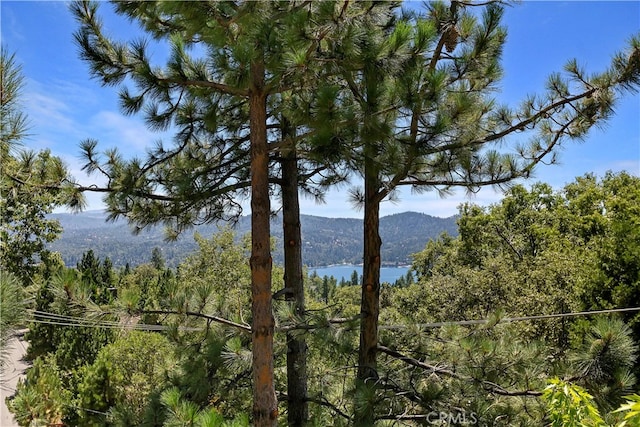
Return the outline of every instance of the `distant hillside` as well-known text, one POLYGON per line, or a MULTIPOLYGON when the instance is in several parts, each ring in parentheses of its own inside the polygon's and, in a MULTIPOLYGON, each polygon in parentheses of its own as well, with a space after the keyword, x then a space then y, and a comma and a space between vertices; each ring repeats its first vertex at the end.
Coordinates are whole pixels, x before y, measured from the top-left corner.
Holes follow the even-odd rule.
MULTIPOLYGON (((48 248, 61 253, 66 265, 73 266, 81 259, 83 253, 91 249, 101 258, 109 257, 115 266, 122 266, 128 263, 135 265, 149 261, 153 247, 160 248, 169 265, 174 266, 197 248, 193 236, 196 231, 207 238, 219 230, 215 224, 196 227, 174 242, 165 242, 162 227, 156 227, 134 235, 126 221, 105 222, 106 213, 91 211, 78 214, 53 214, 52 217, 59 220, 64 229, 61 238, 51 244, 48 248)), ((362 220, 350 218, 330 218, 302 215, 301 219, 303 238, 303 256, 307 266, 320 266, 345 263, 357 264, 362 262, 362 220)), ((407 212, 381 218, 381 230, 383 263, 387 265, 406 264, 410 262, 410 255, 423 249, 428 240, 435 238, 445 231, 453 235, 457 235, 456 217, 440 218, 419 213, 407 212)), ((250 218, 246 216, 240 218, 234 228, 239 237, 250 231, 250 218)), ((279 243, 282 238, 281 219, 277 217, 272 220, 272 234, 279 243)), ((282 264, 282 253, 278 243, 273 261, 282 264)))

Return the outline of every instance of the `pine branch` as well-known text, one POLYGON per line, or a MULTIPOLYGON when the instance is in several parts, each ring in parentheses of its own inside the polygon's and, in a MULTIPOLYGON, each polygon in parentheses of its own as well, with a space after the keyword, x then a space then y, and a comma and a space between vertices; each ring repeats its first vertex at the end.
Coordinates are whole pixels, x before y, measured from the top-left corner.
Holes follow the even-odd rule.
MULTIPOLYGON (((121 191, 112 187, 100 187, 94 184, 89 186, 76 185, 74 188, 81 192, 113 193, 121 191)), ((158 201, 165 201, 169 202, 178 200, 176 198, 164 195, 152 193, 145 192, 138 190, 131 193, 136 196, 158 201)))
POLYGON ((535 114, 510 126, 502 131, 489 135, 484 138, 466 143, 456 143, 447 145, 431 151, 428 151, 427 154, 431 154, 443 150, 451 150, 468 146, 482 145, 488 142, 496 141, 503 138, 508 135, 525 128, 530 125, 536 122, 541 118, 545 118, 553 116, 549 113, 555 110, 566 105, 582 99, 591 97, 599 88, 593 88, 574 96, 566 98, 564 98, 549 105, 540 110, 535 114))
POLYGON ((356 316, 352 318, 335 318, 326 320, 327 324, 319 324, 315 325, 311 324, 300 324, 278 327, 277 326, 276 331, 281 332, 286 332, 298 330, 304 330, 309 331, 329 327, 329 325, 336 325, 348 323, 358 319, 360 316, 356 316))
MULTIPOLYGON (((386 382, 387 381, 383 382, 381 378, 379 381, 382 382, 381 387, 387 390, 393 391, 396 397, 404 397, 413 402, 420 405, 426 403, 422 397, 416 392, 402 389, 400 386, 386 382)), ((383 419, 382 417, 378 419, 383 419)))
POLYGON ((502 177, 475 181, 463 180, 458 180, 436 179, 432 180, 426 179, 421 179, 417 177, 409 175, 406 180, 402 181, 397 185, 401 186, 419 186, 432 187, 437 186, 454 187, 463 187, 472 190, 484 186, 497 186, 506 184, 521 176, 526 176, 523 174, 515 174, 502 177))
POLYGON ((473 6, 485 6, 493 4, 508 4, 509 2, 510 1, 498 0, 492 0, 481 2, 474 2, 470 1, 458 0, 457 3, 461 5, 466 7, 473 6))
POLYGON ((237 88, 226 84, 204 80, 183 80, 172 78, 166 78, 156 77, 156 81, 159 83, 167 83, 182 87, 204 87, 213 89, 220 93, 245 97, 249 97, 249 90, 237 88))
POLYGON ((218 323, 233 327, 247 333, 251 333, 252 331, 250 326, 245 325, 233 322, 229 320, 222 318, 218 316, 210 315, 198 312, 188 311, 180 312, 182 311, 164 310, 141 310, 136 313, 143 314, 148 314, 171 315, 183 315, 202 318, 218 323))
POLYGON ((384 346, 378 345, 377 347, 378 351, 382 352, 392 357, 408 364, 430 372, 434 374, 438 374, 465 381, 476 382, 480 383, 486 391, 505 396, 525 396, 530 397, 541 396, 542 392, 529 390, 519 391, 510 391, 505 389, 501 386, 492 382, 475 378, 457 373, 449 369, 439 367, 425 363, 384 346))
POLYGON ((308 402, 313 403, 329 408, 333 411, 338 415, 347 420, 351 420, 351 418, 348 414, 344 412, 324 398, 317 398, 309 397, 305 400, 308 402))
POLYGON ((445 40, 445 33, 443 32, 434 51, 433 55, 428 66, 428 70, 432 72, 435 70, 437 63, 440 59, 442 51, 443 46, 444 48, 445 40))

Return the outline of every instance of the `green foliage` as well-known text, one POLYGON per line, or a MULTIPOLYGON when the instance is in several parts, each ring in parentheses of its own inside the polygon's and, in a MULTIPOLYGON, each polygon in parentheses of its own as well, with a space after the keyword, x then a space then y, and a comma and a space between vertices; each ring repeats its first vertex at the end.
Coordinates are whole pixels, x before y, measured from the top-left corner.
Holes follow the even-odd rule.
POLYGON ((85 283, 77 270, 64 268, 48 282, 43 283, 35 295, 35 310, 45 315, 39 317, 40 322, 29 324, 29 330, 25 336, 30 345, 27 352, 27 357, 31 359, 51 353, 55 355, 56 363, 61 369, 68 370, 77 368, 86 363, 92 363, 101 348, 113 339, 113 330, 99 327, 91 320, 93 316, 95 323, 100 320, 113 320, 113 317, 102 314, 95 318, 94 290, 91 284, 85 283), (78 322, 86 317, 90 318, 87 322, 78 322), (71 321, 72 325, 65 325, 71 321))
POLYGON ((638 346, 631 337, 631 330, 622 320, 602 318, 595 321, 590 331, 586 335, 582 344, 571 357, 578 375, 577 384, 583 384, 594 396, 599 408, 608 411, 618 406, 623 396, 633 390, 637 380, 631 373, 637 359, 638 346))
POLYGON ((241 412, 251 413, 251 353, 249 349, 250 336, 246 335, 227 337, 220 327, 211 327, 204 333, 183 333, 178 337, 172 337, 180 351, 179 358, 179 369, 172 378, 172 382, 181 392, 190 403, 199 409, 211 406, 226 416, 232 417, 241 412))
POLYGON ((206 239, 196 234, 195 239, 199 246, 199 250, 180 264, 176 281, 179 285, 166 296, 173 301, 172 306, 184 312, 189 311, 217 314, 228 319, 240 322, 247 322, 251 319, 249 298, 250 294, 250 269, 247 261, 249 250, 249 242, 247 238, 240 244, 236 244, 233 232, 227 229, 215 235, 210 239, 206 239))
MULTIPOLYGON (((213 414, 223 414, 234 420, 221 425, 246 425, 246 417, 236 415, 251 412, 251 366, 250 335, 226 328, 207 320, 207 316, 219 319, 225 316, 243 323, 249 320, 249 271, 247 259, 247 239, 243 245, 237 244, 233 233, 226 229, 209 240, 196 236, 200 249, 186 260, 175 273, 169 269, 158 270, 150 264, 141 265, 125 273, 105 272, 111 266, 90 253, 84 256, 77 269, 63 269, 45 286, 40 289, 36 303, 38 313, 47 312, 79 325, 74 327, 46 322, 33 324, 27 336, 31 344, 29 352, 32 358, 46 354, 62 373, 60 387, 73 395, 73 402, 63 415, 69 423, 79 425, 138 425, 161 426, 168 414, 163 408, 160 398, 161 392, 174 385, 185 396, 184 403, 198 414, 198 425, 217 425, 213 414), (119 320, 124 324, 142 322, 169 327, 167 337, 154 333, 132 332, 120 336, 112 330, 98 327, 103 320, 119 320), (117 298, 108 305, 97 305, 95 301, 100 294, 98 288, 117 283, 117 298), (120 313, 118 317, 106 316, 105 311, 120 313)), ((19 391, 17 398, 22 399, 34 392, 29 384, 19 391)), ((275 269, 275 281, 282 281, 282 271, 275 269)))
MULTIPOLYGON (((592 404, 601 412, 606 423, 617 419, 607 412, 621 404, 621 396, 628 393, 633 377, 624 374, 633 364, 635 352, 629 329, 619 322, 602 322, 594 325, 592 332, 581 337, 574 327, 571 347, 559 352, 557 343, 522 323, 498 324, 504 313, 493 315, 491 324, 473 327, 423 328, 420 324, 434 319, 428 311, 433 280, 447 271, 460 275, 452 259, 461 249, 460 237, 441 240, 438 251, 429 255, 429 274, 420 275, 420 285, 384 286, 381 290, 381 331, 380 378, 374 387, 353 388, 358 325, 360 286, 337 286, 325 296, 324 285, 336 286, 332 278, 308 277, 306 287, 310 303, 304 327, 297 332, 304 335, 309 346, 308 365, 311 425, 349 425, 356 404, 372 413, 378 425, 385 425, 384 414, 448 414, 454 406, 482 424, 536 426, 542 425, 547 410, 535 396, 551 375, 569 376, 596 397, 592 404), (621 380, 627 387, 614 388, 621 380)), ((62 388, 72 393, 75 408, 67 408, 62 416, 79 425, 198 425, 234 419, 243 426, 251 409, 251 353, 249 334, 186 313, 221 316, 247 323, 249 297, 247 247, 237 243, 232 233, 226 229, 210 239, 197 238, 200 249, 180 266, 174 279, 162 282, 167 272, 146 264, 111 278, 118 284, 118 296, 111 308, 124 310, 129 315, 143 314, 144 321, 172 327, 166 337, 140 332, 125 336, 99 350, 93 360, 81 354, 70 336, 61 347, 91 363, 81 368, 64 368, 62 388), (170 366, 164 378, 140 368, 142 361, 155 366, 170 366), (173 387, 178 400, 161 400, 161 394, 173 387), (76 408, 97 410, 100 414, 76 408)), ((92 291, 77 272, 65 269, 48 288, 50 308, 73 310, 91 301, 92 291)), ((490 245, 502 244, 503 254, 516 269, 519 258, 500 236, 488 234, 479 241, 478 250, 459 259, 479 264, 476 286, 480 286, 483 269, 494 264, 487 261, 490 245)), ((546 252, 560 233, 541 233, 539 239, 522 239, 522 246, 536 244, 539 249, 527 257, 529 261, 546 252)), ((276 304, 277 325, 281 328, 302 326, 290 307, 284 302, 276 304)), ((283 346, 277 344, 275 358, 277 390, 284 390, 283 346)), ((511 209, 511 219, 525 230, 531 227, 525 208, 511 209)), ((475 236, 471 223, 485 224, 476 212, 467 218, 466 236, 475 236)), ((535 305, 548 296, 530 291, 528 304, 535 305)), ((478 297, 490 298, 482 292, 496 292, 490 287, 475 292, 478 297)), ((450 301, 442 310, 449 310, 464 299, 450 301)), ((520 228, 508 229, 515 242, 520 228)), ((463 412, 449 414, 460 418, 463 412)), ((465 295, 475 295, 470 288, 465 295)))
POLYGON ((2 87, 0 101, 0 163, 2 170, 0 177, 0 255, 0 267, 4 270, 11 272, 28 284, 36 269, 36 265, 47 253, 45 246, 60 235, 61 229, 58 222, 47 218, 55 207, 66 205, 76 209, 82 205, 82 199, 79 193, 72 189, 72 183, 65 166, 60 158, 52 155, 48 149, 38 152, 23 150, 20 146, 27 135, 28 125, 27 118, 21 110, 22 91, 24 83, 20 66, 15 63, 14 57, 3 44, 0 53, 0 80, 2 87))
POLYGON ((167 421, 162 425, 166 427, 246 427, 250 426, 247 414, 239 414, 235 416, 233 420, 229 420, 225 421, 222 415, 213 408, 204 409, 200 409, 191 402, 184 400, 180 394, 179 389, 173 388, 162 393, 161 400, 164 407, 168 410, 169 414, 167 421))
POLYGON ((616 427, 636 426, 634 425, 640 424, 640 397, 637 393, 629 396, 625 396, 626 402, 619 407, 615 412, 624 413, 624 420, 616 427))
POLYGON ((28 284, 31 276, 35 273, 37 263, 47 254, 46 245, 56 239, 62 231, 58 222, 47 217, 54 207, 63 205, 64 201, 57 195, 55 190, 47 191, 39 187, 61 185, 67 176, 61 160, 47 151, 36 153, 22 152, 16 159, 8 153, 3 153, 0 162, 3 166, 3 172, 0 181, 0 192, 3 196, 0 200, 0 262, 2 268, 19 276, 28 284))
POLYGON ((608 413, 605 420, 600 414, 593 397, 583 387, 553 377, 541 396, 547 405, 548 412, 552 427, 606 427, 610 426, 621 427, 637 426, 640 421, 640 397, 636 394, 625 396, 626 401, 619 406, 615 411, 608 413), (621 421, 619 415, 625 415, 621 421))
MULTIPOLYGON (((117 305, 124 308, 129 312, 136 312, 150 310, 155 310, 172 307, 167 297, 169 290, 176 288, 175 281, 176 279, 174 271, 170 269, 157 269, 151 264, 141 264, 129 271, 122 272, 119 280, 117 305)), ((158 315, 153 314, 143 314, 144 323, 156 323, 158 315)))
POLYGON ((15 63, 15 56, 9 52, 3 43, 0 53, 0 70, 2 89, 2 93, 0 105, 0 151, 2 154, 3 168, 6 155, 27 136, 28 124, 27 118, 21 110, 21 102, 22 90, 24 86, 24 78, 22 74, 21 67, 15 63))
MULTIPOLYGON (((251 367, 250 334, 207 320, 206 316, 214 316, 245 325, 251 323, 250 301, 251 293, 248 255, 249 239, 244 237, 241 243, 237 243, 233 232, 225 228, 208 240, 196 234, 199 250, 187 258, 177 269, 176 279, 162 294, 162 308, 176 314, 165 323, 177 327, 192 327, 192 331, 175 330, 170 333, 170 338, 181 350, 178 362, 180 375, 174 377, 173 382, 188 399, 189 405, 199 410, 211 405, 224 416, 233 418, 237 413, 251 413, 251 367)), ((282 271, 275 267, 273 281, 275 288, 282 282, 282 271)))
MULTIPOLYGON (((548 415, 541 401, 534 397, 545 387, 545 379, 558 375, 571 378, 591 396, 590 404, 608 425, 620 421, 610 410, 620 405, 622 396, 632 390, 636 380, 630 372, 636 361, 636 347, 629 328, 621 320, 550 320, 497 324, 502 318, 596 308, 584 305, 585 288, 597 291, 604 277, 598 253, 613 235, 608 217, 614 213, 603 207, 605 181, 625 181, 635 194, 636 180, 622 173, 618 175, 609 174, 601 183, 590 177, 576 179, 578 183, 591 182, 591 194, 570 183, 563 191, 555 191, 545 184, 536 184, 529 190, 516 186, 509 191, 502 202, 487 209, 466 205, 461 209, 459 238, 444 236, 416 256, 412 270, 418 274, 418 283, 403 287, 382 287, 380 294, 380 328, 379 377, 376 387, 362 388, 356 392, 356 402, 363 412, 378 414, 447 412, 453 407, 462 408, 485 425, 542 425, 548 415), (444 327, 433 329, 420 325, 429 322, 478 319, 490 318, 487 327, 444 327)), ((349 360, 337 355, 351 351, 358 342, 345 325, 316 331, 313 345, 320 345, 329 356, 319 363, 325 376, 334 362, 349 366, 349 360)), ((356 315, 360 289, 340 286, 335 292, 329 311, 335 316, 356 315)), ((352 409, 343 402, 354 390, 343 389, 342 394, 323 390, 343 413, 351 414, 352 409)), ((321 279, 311 276, 310 281, 320 287, 321 279)), ((636 220, 632 213, 623 219, 628 223, 636 220)), ((318 315, 309 321, 325 325, 318 315)), ((627 193, 618 203, 634 197, 627 193)))
MULTIPOLYGON (((152 415, 147 413, 153 406, 150 401, 155 398, 167 387, 170 375, 175 368, 174 347, 165 337, 157 333, 129 332, 102 348, 93 363, 82 368, 78 373, 80 381, 78 385, 78 406, 82 408, 91 408, 96 411, 112 413, 112 417, 122 417, 125 412, 131 425, 144 425, 145 418, 152 415)), ((79 410, 79 416, 82 424, 93 425, 109 425, 109 419, 92 411, 91 412, 79 410)))
POLYGON ((63 381, 64 371, 59 368, 53 356, 38 357, 34 362, 32 367, 27 371, 26 378, 18 383, 15 396, 8 403, 8 407, 14 415, 20 426, 43 425, 61 425, 73 410, 71 404, 73 395, 65 386, 63 381))
POLYGON ((593 401, 593 397, 581 387, 564 382, 556 378, 549 381, 550 383, 545 389, 543 393, 543 399, 547 402, 552 427, 605 427, 606 425, 593 401))
MULTIPOLYGON (((307 285, 304 287, 309 290, 311 299, 317 301, 327 304, 332 300, 338 286, 337 280, 332 276, 323 276, 322 278, 314 271, 311 276, 307 276, 307 285)), ((357 272, 354 272, 357 277, 357 272)))
POLYGON ((106 304, 112 301, 114 288, 113 267, 111 262, 108 256, 101 264, 99 259, 95 257, 94 252, 90 250, 83 255, 82 259, 77 265, 77 270, 80 274, 84 287, 89 290, 93 302, 99 305, 106 304))
POLYGON ((165 260, 161 250, 159 247, 154 247, 153 251, 152 249, 151 263, 154 268, 158 270, 163 270, 165 267, 165 260))
MULTIPOLYGON (((637 260, 629 256, 626 247, 633 251, 633 242, 623 243, 619 239, 634 238, 632 227, 639 215, 632 210, 640 180, 625 173, 607 175, 599 182, 592 176, 580 177, 560 191, 554 191, 546 184, 534 184, 529 191, 520 185, 511 188, 500 203, 486 208, 466 204, 460 209, 459 227, 460 235, 456 238, 444 237, 428 244, 424 251, 415 255, 413 269, 418 275, 418 285, 406 291, 425 302, 414 308, 433 320, 459 320, 485 317, 493 311, 503 310, 506 316, 534 315, 593 309, 636 306, 634 289, 637 260), (618 233, 616 224, 626 224, 624 235, 618 233), (617 212, 617 206, 627 206, 623 212, 617 212)), ((547 336, 565 344, 570 330, 567 321, 530 323, 529 333, 534 337, 547 336)))
MULTIPOLYGON (((591 242, 596 249, 598 276, 584 287, 582 297, 585 305, 595 308, 624 307, 632 307, 640 305, 639 293, 640 287, 640 211, 638 207, 640 203, 640 178, 624 173, 615 174, 609 172, 599 181, 593 176, 585 176, 566 188, 567 194, 575 200, 570 206, 577 214, 586 214, 582 227, 592 232, 591 242)), ((627 315, 626 319, 634 330, 637 340, 640 336, 637 315, 627 315)))
POLYGON ((56 418, 64 417, 64 422, 74 425, 78 423, 78 415, 74 405, 78 384, 81 380, 79 374, 85 365, 93 363, 100 350, 114 338, 113 330, 103 327, 99 323, 104 320, 114 320, 109 316, 93 317, 95 306, 92 300, 96 295, 90 283, 85 283, 77 270, 62 267, 48 280, 44 280, 40 286, 35 288, 34 314, 34 322, 30 322, 25 338, 29 343, 26 357, 34 361, 34 367, 27 370, 27 381, 16 390, 15 400, 21 404, 15 407, 15 411, 28 411, 31 406, 35 404, 32 400, 33 396, 58 395, 64 405, 51 409, 41 409, 49 415, 43 415, 39 408, 34 409, 33 417, 56 418), (35 366, 42 367, 35 370, 35 366))
MULTIPOLYGON (((384 410, 394 413, 404 407, 409 413, 426 414, 433 412, 449 413, 462 410, 469 417, 476 417, 481 425, 510 425, 533 426, 541 425, 544 412, 539 402, 532 398, 536 390, 543 387, 546 374, 554 370, 553 361, 549 358, 550 348, 543 343, 523 339, 519 328, 514 325, 492 325, 474 327, 446 326, 435 329, 422 328, 418 325, 406 324, 405 327, 394 329, 381 328, 380 340, 384 350, 379 354, 382 389, 375 397, 379 402, 377 411, 384 410)), ((387 320, 384 308, 380 318, 387 320)))

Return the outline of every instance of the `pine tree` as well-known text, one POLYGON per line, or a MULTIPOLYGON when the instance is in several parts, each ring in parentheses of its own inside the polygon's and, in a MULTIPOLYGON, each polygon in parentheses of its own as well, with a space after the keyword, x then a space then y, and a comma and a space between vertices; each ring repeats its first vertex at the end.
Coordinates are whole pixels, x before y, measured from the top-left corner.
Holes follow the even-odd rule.
POLYGON ((156 247, 152 250, 151 259, 151 263, 155 269, 160 270, 164 270, 165 266, 165 261, 164 257, 160 248, 156 247))
MULTIPOLYGON (((271 312, 270 197, 269 180, 274 177, 271 152, 287 151, 286 142, 270 143, 268 138, 279 117, 275 112, 282 94, 295 92, 311 79, 306 66, 321 49, 320 41, 333 28, 338 28, 346 7, 341 9, 332 4, 247 2, 243 3, 116 3, 116 11, 142 24, 153 37, 170 45, 171 57, 163 69, 150 65, 145 42, 117 43, 104 36, 94 3, 78 2, 71 6, 82 27, 75 35, 82 56, 90 65, 92 73, 107 85, 118 85, 127 76, 137 85, 135 94, 125 87, 121 92, 123 110, 131 114, 143 112, 151 129, 171 129, 176 131, 176 147, 168 148, 159 143, 145 162, 123 161, 115 150, 108 152, 104 161, 96 151, 97 141, 86 140, 82 147, 87 159, 87 171, 103 173, 109 182, 106 199, 112 219, 123 214, 138 228, 163 221, 176 234, 196 223, 237 217, 242 210, 234 198, 250 194, 253 242, 251 259, 253 291, 254 421, 258 426, 275 424, 277 405, 273 383, 273 320, 271 312), (207 52, 199 57, 194 51, 207 52)), ((299 183, 283 174, 296 170, 294 166, 283 166, 282 180, 299 183)), ((290 160, 298 160, 294 150, 290 160)))
MULTIPOLYGON (((483 186, 505 186, 515 179, 529 177, 539 162, 555 162, 558 147, 565 141, 582 138, 591 127, 606 120, 611 114, 615 96, 637 89, 640 82, 640 37, 631 39, 629 51, 615 55, 610 70, 589 77, 573 60, 565 66, 566 78, 556 73, 550 77, 545 95, 527 98, 518 110, 498 105, 491 95, 501 75, 500 57, 507 30, 500 26, 503 10, 498 1, 480 5, 451 1, 430 3, 423 14, 396 14, 392 10, 375 16, 359 31, 359 37, 342 40, 337 52, 352 51, 356 57, 336 58, 352 98, 359 107, 359 140, 353 151, 355 169, 364 179, 364 191, 354 191, 354 198, 364 209, 364 251, 358 384, 379 382, 376 360, 380 295, 381 239, 379 233, 379 205, 385 198, 394 197, 396 188, 407 185, 415 191, 436 190, 445 195, 455 187, 462 187, 472 192, 483 186), (531 139, 527 145, 513 147, 514 155, 496 148, 523 131, 530 131, 531 139), (482 6, 482 15, 474 11, 482 6)), ((372 425, 374 413, 356 409, 356 424, 372 425)))
MULTIPOLYGON (((280 161, 282 172, 281 197, 283 216, 284 285, 286 300, 293 304, 296 320, 304 323, 305 311, 305 301, 303 275, 302 244, 299 200, 298 189, 298 157, 294 143, 283 151, 280 161)), ((289 426, 303 426, 308 419, 307 386, 307 345, 305 339, 298 334, 290 332, 287 335, 287 380, 288 414, 289 426)), ((295 138, 295 132, 285 118, 281 123, 282 140, 295 138)))
POLYGON ((0 166, 1 170, 0 181, 0 268, 13 273, 27 283, 35 271, 36 264, 47 258, 46 244, 57 238, 61 231, 59 223, 46 217, 56 207, 67 205, 72 208, 79 208, 82 204, 82 198, 73 188, 73 183, 64 164, 60 158, 52 155, 48 149, 37 152, 24 149, 22 145, 28 134, 28 119, 21 109, 22 93, 24 82, 20 66, 15 62, 15 57, 3 45, 0 52, 0 166))

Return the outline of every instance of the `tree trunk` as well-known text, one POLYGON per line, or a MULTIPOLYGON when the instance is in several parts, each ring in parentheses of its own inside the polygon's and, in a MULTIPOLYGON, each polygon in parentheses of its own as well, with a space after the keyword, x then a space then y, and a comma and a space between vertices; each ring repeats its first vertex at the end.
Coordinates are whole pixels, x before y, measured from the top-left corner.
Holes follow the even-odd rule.
MULTIPOLYGON (((376 358, 377 354, 379 309, 381 252, 381 239, 379 233, 379 184, 376 169, 371 159, 366 159, 365 164, 365 173, 364 228, 363 237, 364 243, 363 276, 360 313, 361 317, 359 353, 358 358, 357 387, 371 386, 378 379, 376 358)), ((374 421, 373 407, 361 407, 355 406, 355 426, 372 426, 374 421)))
POLYGON ((269 159, 266 123, 267 118, 266 105, 266 94, 264 90, 264 65, 258 60, 251 64, 252 85, 249 98, 251 158, 251 227, 252 245, 250 262, 251 270, 252 300, 252 346, 253 368, 253 425, 276 427, 278 412, 274 383, 273 342, 274 324, 272 309, 272 296, 271 283, 272 261, 270 250, 270 209, 269 186, 269 159))
MULTIPOLYGON (((302 263, 300 213, 298 191, 298 162, 295 147, 284 152, 281 162, 282 168, 282 197, 284 248, 284 281, 286 300, 294 304, 296 316, 303 319, 305 314, 305 305, 302 263)), ((289 426, 301 427, 307 422, 308 416, 307 389, 307 369, 306 365, 307 347, 304 337, 288 331, 287 338, 288 422, 289 426)), ((285 124, 283 128, 283 137, 286 138, 291 131, 285 124)))

